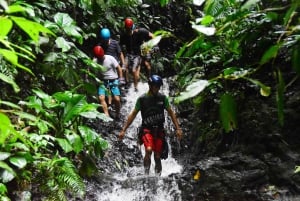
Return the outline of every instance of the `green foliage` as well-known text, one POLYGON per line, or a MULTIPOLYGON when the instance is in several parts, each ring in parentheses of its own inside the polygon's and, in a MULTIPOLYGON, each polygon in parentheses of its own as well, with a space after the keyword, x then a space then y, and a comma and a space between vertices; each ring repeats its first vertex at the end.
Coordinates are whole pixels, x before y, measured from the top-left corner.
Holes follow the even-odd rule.
POLYGON ((236 129, 237 127, 237 107, 236 103, 234 99, 230 94, 226 93, 222 95, 220 99, 220 118, 224 129, 227 133, 236 129))
POLYGON ((191 42, 184 44, 177 53, 174 63, 180 71, 178 76, 179 84, 183 91, 175 98, 176 104, 189 99, 193 99, 196 107, 200 107, 198 99, 203 102, 203 93, 214 95, 215 92, 219 93, 221 98, 220 116, 224 130, 227 132, 237 128, 236 118, 230 118, 226 120, 226 110, 237 104, 220 94, 228 93, 237 95, 248 88, 253 87, 260 89, 260 94, 265 97, 270 96, 273 87, 276 91, 276 97, 278 113, 278 120, 281 126, 284 124, 284 115, 283 110, 285 82, 281 72, 282 66, 276 65, 276 61, 281 59, 283 52, 287 53, 284 57, 290 58, 293 67, 297 72, 299 64, 297 64, 299 48, 299 25, 297 25, 297 19, 298 15, 296 11, 299 7, 299 3, 293 1, 287 6, 283 6, 275 3, 273 8, 265 8, 261 2, 256 0, 249 0, 243 3, 240 1, 221 1, 209 0, 204 2, 204 14, 191 23, 192 28, 199 34, 191 42), (261 69, 269 69, 271 75, 277 75, 273 85, 268 86, 261 81, 265 79, 267 74, 260 74, 261 69), (211 85, 202 85, 202 81, 207 81, 211 85), (279 26, 283 31, 277 32, 279 26), (243 82, 245 86, 240 86, 243 82))
POLYGON ((47 170, 49 179, 37 182, 44 182, 48 181, 47 188, 42 189, 47 192, 48 198, 59 195, 61 199, 64 199, 65 194, 69 189, 83 196, 83 192, 82 180, 75 171, 75 167, 71 160, 75 161, 76 157, 64 158, 69 153, 74 153, 73 156, 81 156, 82 154, 92 159, 88 161, 81 161, 81 171, 89 171, 90 177, 97 169, 92 169, 84 170, 84 167, 95 167, 95 160, 104 155, 104 151, 108 148, 108 144, 100 135, 84 124, 83 119, 86 118, 109 120, 105 115, 97 111, 98 104, 88 104, 85 96, 68 91, 55 93, 51 96, 40 90, 33 90, 35 96, 28 97, 28 101, 23 101, 19 103, 24 106, 22 108, 10 102, 0 101, 1 104, 13 108, 10 110, 0 110, 0 145, 0 159, 1 183, 8 183, 15 179, 19 181, 31 181, 32 174, 45 174, 44 168, 51 168, 47 170), (8 116, 1 112, 17 116, 19 124, 12 124, 8 116), (52 153, 57 153, 57 157, 62 159, 50 159, 52 153), (87 165, 85 162, 93 163, 87 165), (28 110, 28 113, 22 110, 28 110))
POLYGON ((300 171, 300 166, 296 166, 295 169, 294 173, 299 173, 300 171))
MULTIPOLYGON (((27 8, 17 3, 11 4, 13 5, 8 5, 6 1, 1 1, 1 6, 3 9, 0 18, 1 29, 0 32, 0 44, 2 44, 4 48, 0 48, 0 60, 5 59, 8 63, 3 62, 3 69, 9 70, 12 66, 13 68, 17 67, 22 69, 29 73, 33 74, 31 69, 23 65, 19 62, 19 58, 22 58, 32 62, 35 58, 34 54, 32 54, 31 49, 26 45, 12 43, 10 39, 10 35, 13 31, 14 25, 18 27, 28 35, 31 41, 37 44, 39 40, 40 34, 44 34, 55 35, 51 31, 40 24, 34 21, 26 19, 27 18, 17 16, 18 14, 26 12, 27 8)), ((0 79, 5 82, 12 85, 15 92, 19 92, 20 89, 14 81, 14 78, 6 75, 7 74, 0 73, 0 79)))
POLYGON ((41 175, 37 175, 40 177, 41 188, 43 189, 45 200, 67 200, 67 193, 71 192, 78 196, 82 198, 85 193, 85 187, 84 183, 80 177, 74 165, 68 158, 55 156, 53 159, 41 159, 41 161, 37 161, 37 165, 39 168, 41 175))

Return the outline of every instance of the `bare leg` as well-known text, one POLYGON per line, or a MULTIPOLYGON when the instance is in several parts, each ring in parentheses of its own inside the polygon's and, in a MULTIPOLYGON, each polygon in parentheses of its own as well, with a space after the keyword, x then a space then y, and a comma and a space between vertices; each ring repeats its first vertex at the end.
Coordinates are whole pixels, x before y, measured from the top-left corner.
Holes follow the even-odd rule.
POLYGON ((100 103, 102 106, 103 112, 108 116, 109 116, 107 104, 105 98, 105 96, 104 95, 100 95, 99 97, 100 103))
POLYGON ((144 164, 145 174, 149 174, 151 162, 152 148, 150 147, 148 147, 145 151, 144 164))
POLYGON ((135 71, 131 72, 133 73, 134 81, 134 88, 137 90, 138 83, 140 74, 140 66, 138 66, 135 71))
POLYGON ((162 170, 161 159, 160 158, 160 154, 158 153, 154 153, 155 167, 155 173, 158 175, 160 175, 162 170))
POLYGON ((150 62, 145 60, 144 63, 145 66, 147 71, 147 76, 150 77, 151 75, 151 66, 150 62))
POLYGON ((116 112, 116 117, 119 117, 120 113, 121 104, 120 100, 120 96, 114 96, 114 101, 116 112))

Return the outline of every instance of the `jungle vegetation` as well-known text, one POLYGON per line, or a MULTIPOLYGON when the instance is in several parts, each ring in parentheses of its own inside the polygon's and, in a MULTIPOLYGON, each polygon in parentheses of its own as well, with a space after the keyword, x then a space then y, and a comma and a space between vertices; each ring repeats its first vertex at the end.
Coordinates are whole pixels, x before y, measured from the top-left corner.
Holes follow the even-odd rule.
MULTIPOLYGON (((94 129, 87 125, 88 120, 111 121, 97 110, 100 106, 89 98, 94 95, 98 81, 96 72, 103 68, 91 60, 91 47, 96 43, 100 27, 109 27, 115 37, 123 28, 123 21, 128 15, 147 28, 154 31, 159 40, 150 41, 149 48, 161 42, 162 55, 156 64, 162 72, 165 65, 176 76, 178 92, 174 100, 178 105, 186 102, 191 103, 194 110, 200 109, 203 102, 208 99, 213 103, 219 105, 220 128, 226 133, 238 128, 237 100, 249 89, 258 91, 263 97, 267 97, 272 93, 276 93, 276 105, 279 125, 284 125, 284 95, 287 88, 294 84, 299 77, 300 69, 300 18, 299 13, 300 3, 296 0, 283 1, 279 0, 260 1, 256 0, 185 0, 178 2, 166 0, 147 0, 143 1, 129 0, 68 0, 64 1, 46 0, 0 0, 0 90, 0 200, 10 200, 14 191, 29 191, 32 184, 40 186, 39 191, 48 200, 66 200, 69 192, 76 196, 83 197, 85 190, 83 179, 92 175, 97 171, 95 161, 109 149, 109 144, 94 129), (170 10, 176 8, 177 19, 170 19, 170 10)), ((299 167, 294 171, 300 171, 299 167)))

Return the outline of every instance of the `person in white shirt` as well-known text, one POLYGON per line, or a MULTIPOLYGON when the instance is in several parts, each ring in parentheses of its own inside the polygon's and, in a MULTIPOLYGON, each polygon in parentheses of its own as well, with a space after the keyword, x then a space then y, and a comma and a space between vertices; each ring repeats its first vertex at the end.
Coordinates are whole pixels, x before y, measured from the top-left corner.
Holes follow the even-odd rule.
POLYGON ((93 49, 94 56, 93 60, 98 63, 104 67, 105 67, 105 70, 101 72, 100 78, 102 82, 99 87, 98 90, 98 94, 100 103, 102 106, 103 111, 106 115, 110 117, 109 111, 108 108, 112 105, 110 104, 114 103, 116 112, 116 114, 115 118, 119 118, 121 105, 120 96, 119 82, 124 82, 123 74, 122 73, 122 69, 120 65, 116 59, 113 56, 105 54, 103 49, 100 45, 96 45, 93 49), (106 103, 106 99, 107 97, 107 101, 106 103))

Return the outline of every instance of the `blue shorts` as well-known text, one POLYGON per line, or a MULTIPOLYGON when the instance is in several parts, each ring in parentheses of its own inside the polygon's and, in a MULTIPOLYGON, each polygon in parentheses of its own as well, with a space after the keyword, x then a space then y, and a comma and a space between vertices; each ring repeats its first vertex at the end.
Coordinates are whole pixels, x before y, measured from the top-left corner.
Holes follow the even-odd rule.
POLYGON ((98 89, 98 93, 99 97, 101 95, 109 96, 110 95, 116 96, 120 96, 121 95, 120 90, 118 86, 119 84, 119 80, 117 79, 113 80, 106 80, 102 82, 104 83, 100 85, 98 89))

